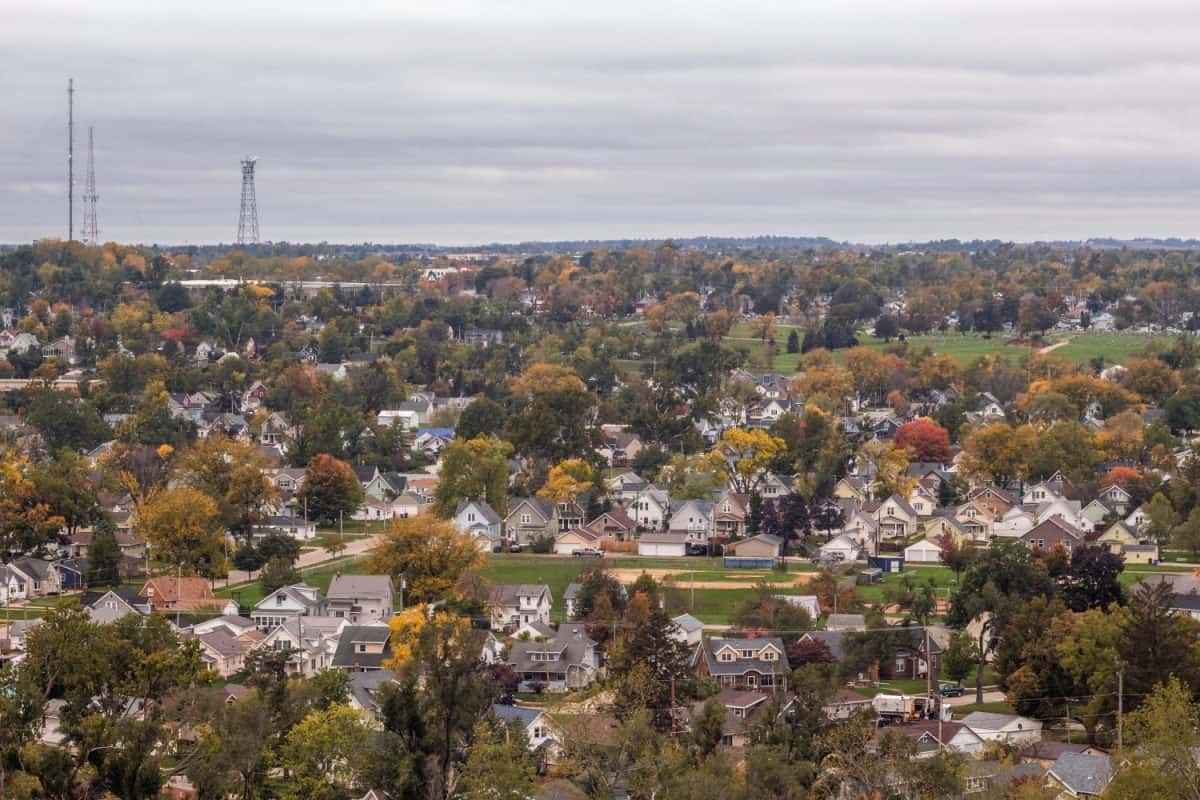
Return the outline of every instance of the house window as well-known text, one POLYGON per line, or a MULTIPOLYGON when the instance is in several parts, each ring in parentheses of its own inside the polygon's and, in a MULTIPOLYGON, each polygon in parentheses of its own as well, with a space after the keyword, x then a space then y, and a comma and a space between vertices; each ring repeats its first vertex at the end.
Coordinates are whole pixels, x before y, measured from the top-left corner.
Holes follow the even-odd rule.
POLYGON ((533 738, 538 739, 543 738, 543 729, 540 727, 535 727, 533 730, 533 738))
POLYGON ((526 513, 521 515, 521 524, 526 525, 531 524, 532 520, 531 515, 526 513))
POLYGON ((740 657, 742 658, 749 659, 754 657, 754 651, 749 649, 744 649, 740 651, 740 657))
POLYGON ((475 514, 471 511, 468 515, 468 521, 470 522, 474 522, 475 520, 475 514))
POLYGON ((284 602, 284 598, 283 595, 278 595, 277 594, 276 599, 277 606, 282 606, 284 602))
POLYGON ((365 653, 367 649, 365 644, 358 644, 357 647, 357 651, 360 653, 365 653))
POLYGON ((726 651, 719 654, 718 659, 721 662, 732 662, 734 659, 734 655, 730 652, 726 651))
POLYGON ((776 658, 776 653, 773 651, 764 651, 761 655, 761 659, 765 661, 774 661, 776 658))
POLYGON ((907 667, 907 659, 902 656, 897 656, 895 663, 895 671, 899 673, 906 671, 907 667))

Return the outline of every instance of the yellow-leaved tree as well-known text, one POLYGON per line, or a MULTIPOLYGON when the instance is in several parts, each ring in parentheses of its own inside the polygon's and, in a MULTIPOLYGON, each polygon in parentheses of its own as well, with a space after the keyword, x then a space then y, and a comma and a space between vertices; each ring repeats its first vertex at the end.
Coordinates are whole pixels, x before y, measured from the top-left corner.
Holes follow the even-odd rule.
POLYGON ((786 450, 786 443, 780 438, 773 436, 761 429, 747 429, 733 428, 725 430, 706 458, 714 472, 723 477, 735 493, 749 494, 758 488, 765 476, 766 469, 774 459, 786 450))
POLYGON ((397 584, 402 578, 407 585, 406 597, 417 603, 431 602, 449 597, 460 580, 468 573, 478 570, 483 564, 483 555, 473 538, 462 533, 451 523, 427 514, 414 518, 394 519, 370 553, 368 572, 391 575, 397 584))
POLYGON ((582 459, 566 459, 557 464, 549 470, 546 484, 537 492, 538 496, 560 503, 572 503, 594 486, 592 466, 582 459))

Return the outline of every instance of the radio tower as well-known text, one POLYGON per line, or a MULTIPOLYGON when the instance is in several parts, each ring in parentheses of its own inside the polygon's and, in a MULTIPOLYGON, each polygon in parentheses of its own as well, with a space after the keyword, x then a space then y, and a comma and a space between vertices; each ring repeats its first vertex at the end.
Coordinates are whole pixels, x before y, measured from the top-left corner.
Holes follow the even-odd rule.
POLYGON ((251 245, 259 243, 259 230, 255 194, 254 175, 257 158, 247 157, 241 161, 242 177, 241 205, 236 244, 241 245, 251 245))
POLYGON ((68 241, 74 241, 73 226, 73 188, 74 184, 73 173, 73 145, 74 141, 73 132, 73 78, 69 78, 68 83, 68 202, 68 241))
POLYGON ((93 245, 99 244, 97 208, 98 196, 96 192, 96 186, 94 164, 94 143, 93 128, 89 125, 88 134, 88 156, 85 191, 83 196, 84 210, 82 240, 93 245))

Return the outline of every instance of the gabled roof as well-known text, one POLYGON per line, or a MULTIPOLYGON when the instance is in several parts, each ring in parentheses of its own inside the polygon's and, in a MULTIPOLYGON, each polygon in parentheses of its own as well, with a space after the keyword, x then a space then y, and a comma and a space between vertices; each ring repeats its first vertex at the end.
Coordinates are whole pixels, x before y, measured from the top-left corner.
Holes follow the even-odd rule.
POLYGON ((734 638, 709 638, 704 640, 701 645, 702 654, 710 674, 716 676, 724 675, 737 676, 752 671, 773 674, 786 674, 789 670, 787 655, 782 640, 777 637, 763 637, 754 639, 734 638), (728 646, 739 652, 738 658, 730 662, 719 661, 716 655, 728 646), (763 660, 757 656, 768 646, 772 647, 780 653, 777 660, 769 661, 763 660), (744 650, 749 650, 757 655, 743 659, 739 653, 744 650))
POLYGON ((457 517, 469 508, 475 508, 482 518, 482 521, 489 525, 494 525, 499 524, 503 521, 496 511, 485 500, 461 500, 456 508, 454 516, 457 517))
POLYGON ((548 599, 552 599, 552 595, 548 586, 544 584, 501 584, 493 585, 490 596, 490 603, 495 606, 511 606, 520 604, 519 597, 531 597, 540 598, 543 594, 548 599))
POLYGON ((342 630, 334 656, 332 666, 340 668, 379 668, 390 655, 386 647, 390 634, 389 628, 384 625, 349 625, 342 630), (355 645, 360 643, 377 644, 384 644, 383 653, 357 653, 355 645))
POLYGON ((332 579, 326 594, 327 600, 342 599, 353 599, 363 597, 380 599, 392 595, 393 590, 391 577, 386 575, 368 575, 336 574, 332 579))
POLYGON ((685 613, 672 618, 672 622, 684 632, 691 632, 703 629, 703 623, 692 615, 685 613))
POLYGON ((265 609, 269 610, 268 601, 281 594, 303 608, 308 609, 319 607, 324 604, 324 597, 319 590, 303 583, 282 587, 266 596, 255 605, 255 609, 265 609))
POLYGON ((1040 722, 1021 717, 1020 715, 977 711, 969 714, 961 720, 966 725, 974 730, 1000 731, 1012 725, 1023 726, 1027 724, 1032 729, 1040 729, 1042 726, 1040 722))
POLYGON ((524 707, 513 705, 493 704, 492 713, 499 719, 506 722, 515 721, 526 727, 534 722, 544 712, 540 709, 524 707))
POLYGON ((508 519, 512 519, 519 511, 522 507, 528 507, 540 516, 547 521, 553 519, 556 509, 555 504, 550 500, 544 498, 533 496, 535 497, 514 498, 508 514, 508 519))
POLYGON ((1050 774, 1065 786, 1077 794, 1099 795, 1105 790, 1112 778, 1112 766, 1108 755, 1095 755, 1083 753, 1063 752, 1049 769, 1050 774))

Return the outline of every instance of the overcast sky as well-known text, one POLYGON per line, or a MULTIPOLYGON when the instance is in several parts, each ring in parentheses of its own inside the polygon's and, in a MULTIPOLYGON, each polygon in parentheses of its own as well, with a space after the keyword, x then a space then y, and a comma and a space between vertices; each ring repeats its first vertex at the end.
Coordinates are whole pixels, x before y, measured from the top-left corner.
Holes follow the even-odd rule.
POLYGON ((899 2, 577 0, 314 2, 310 1, 3 0, 0 12, 0 242, 66 234, 66 80, 76 78, 77 232, 89 125, 95 125, 100 233, 105 240, 183 243, 231 242, 236 233, 242 155, 256 155, 259 216, 263 240, 473 243, 535 239, 777 234, 816 235, 866 242, 982 237, 1024 240, 1102 236, 1200 236, 1200 9, 1196 2, 1023 0, 899 2))

